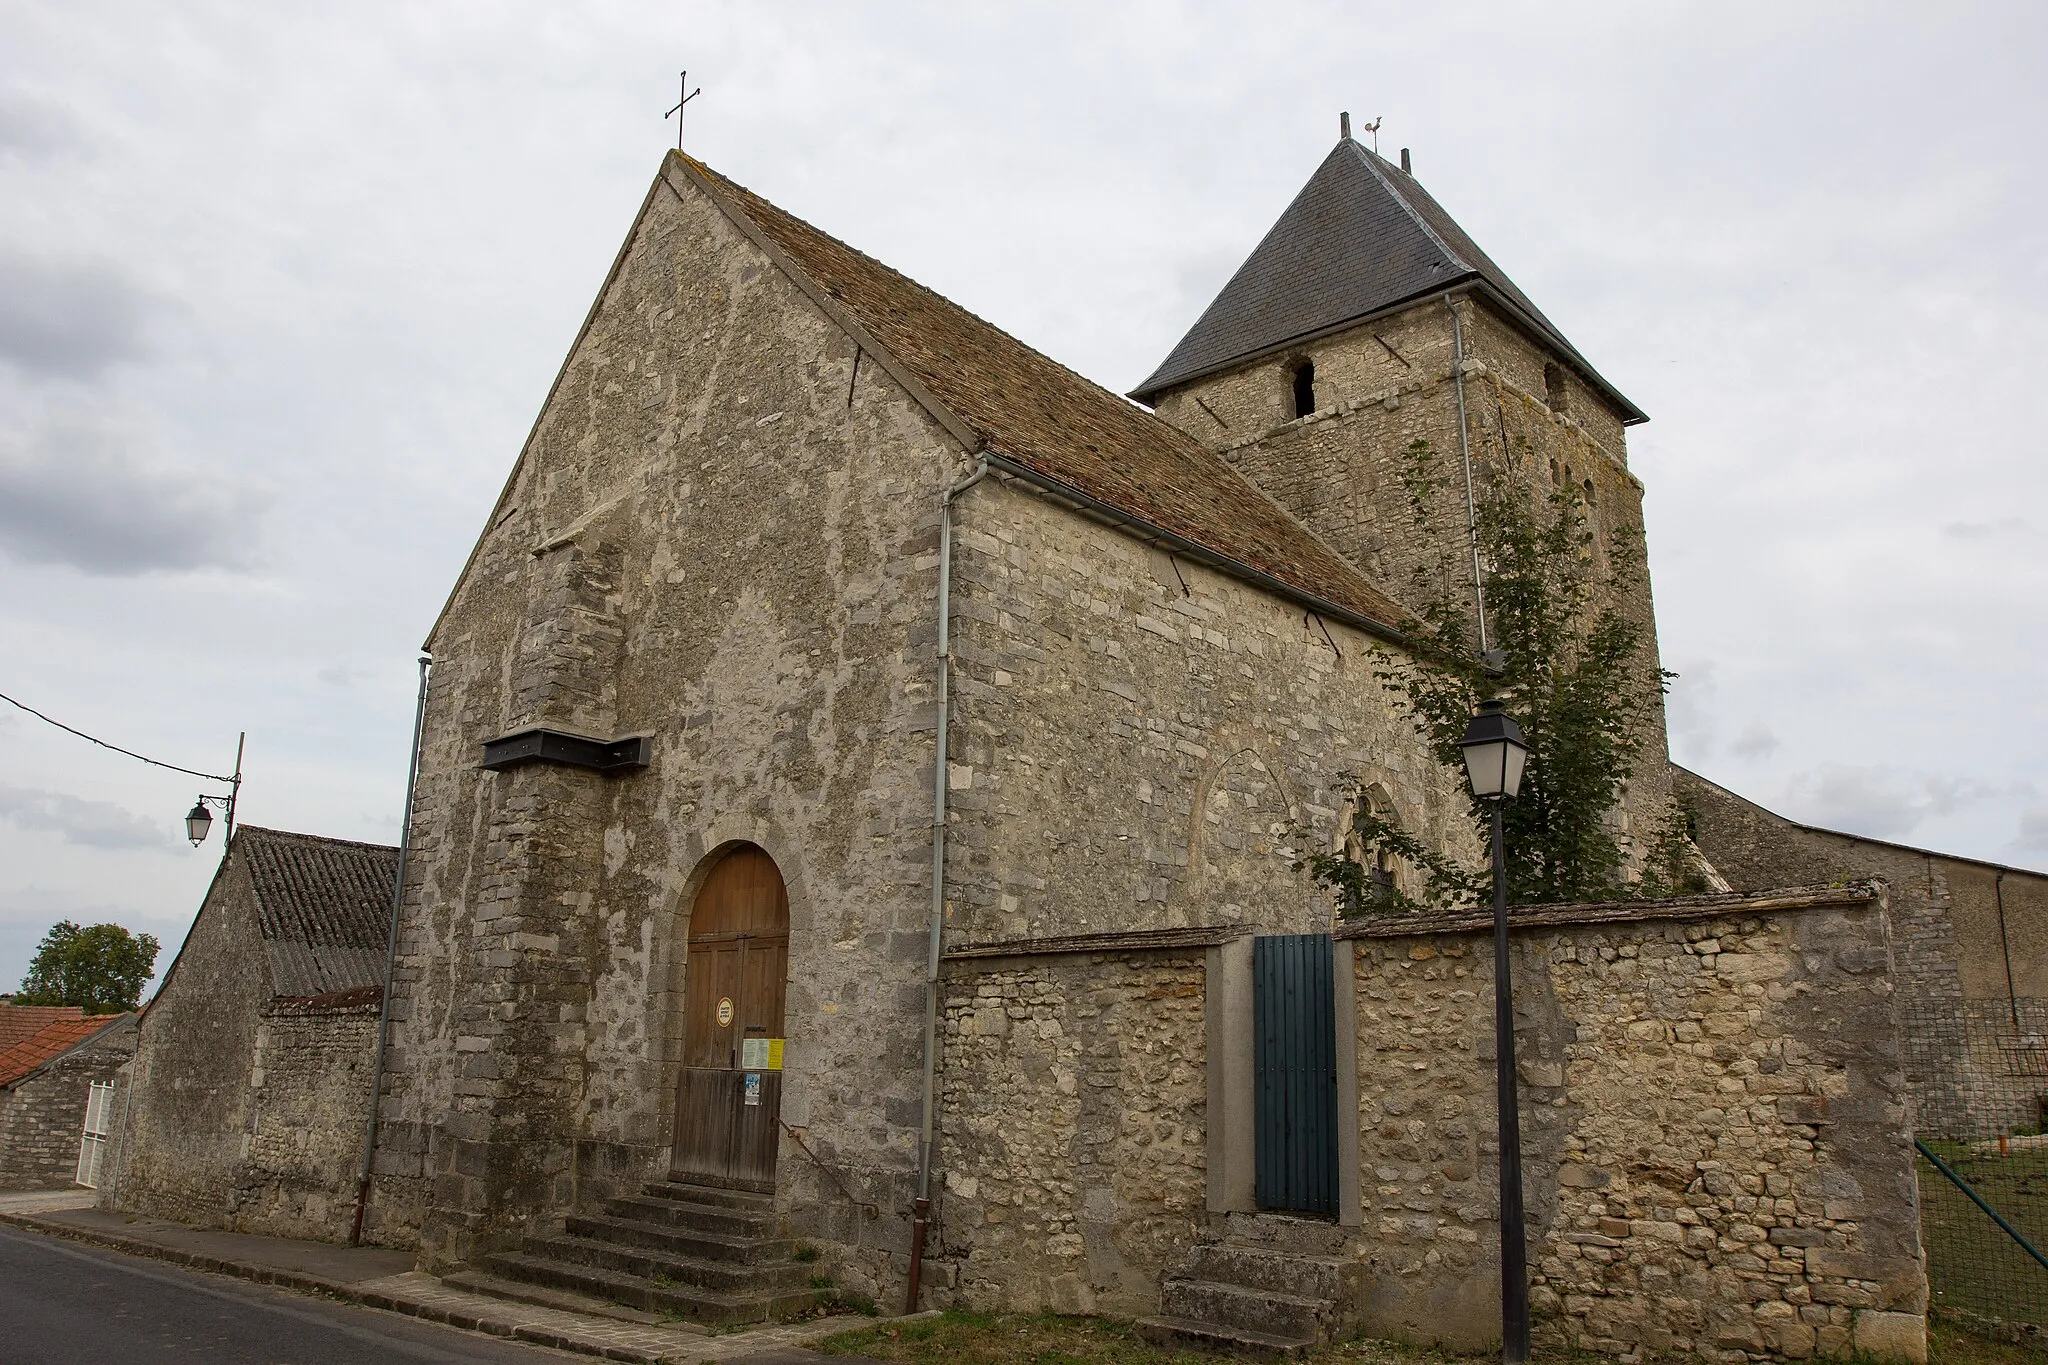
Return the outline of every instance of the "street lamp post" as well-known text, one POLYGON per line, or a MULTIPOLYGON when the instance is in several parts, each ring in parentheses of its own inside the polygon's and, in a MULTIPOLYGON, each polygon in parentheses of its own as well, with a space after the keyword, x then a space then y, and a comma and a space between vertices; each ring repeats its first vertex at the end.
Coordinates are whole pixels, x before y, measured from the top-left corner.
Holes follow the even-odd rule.
POLYGON ((1490 803, 1495 957, 1496 1066, 1501 1227, 1501 1261, 1503 1360, 1509 1365, 1522 1365, 1530 1356, 1530 1330, 1511 973, 1510 967, 1503 823, 1504 805, 1517 795, 1528 750, 1520 726, 1497 699, 1484 702, 1460 742, 1474 796, 1490 803))
POLYGON ((221 806, 225 819, 225 838, 230 846, 234 830, 235 809, 242 777, 242 759, 246 736, 245 731, 238 740, 235 769, 232 777, 228 779, 230 790, 227 796, 200 795, 184 820, 188 838, 195 848, 205 840, 211 828, 212 818, 208 806, 221 806))

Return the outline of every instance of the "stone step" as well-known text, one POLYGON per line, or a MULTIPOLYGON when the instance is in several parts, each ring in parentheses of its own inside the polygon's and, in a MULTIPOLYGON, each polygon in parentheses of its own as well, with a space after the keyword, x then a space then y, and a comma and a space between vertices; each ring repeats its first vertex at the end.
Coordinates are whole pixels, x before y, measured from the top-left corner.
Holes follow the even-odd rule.
POLYGON ((631 1195, 606 1200, 605 1211, 614 1217, 717 1234, 725 1237, 775 1239, 778 1233, 777 1219, 770 1213, 741 1210, 648 1195, 631 1195))
POLYGON ((444 1283, 452 1287, 508 1301, 542 1306, 558 1310, 608 1318, 639 1325, 658 1325, 667 1321, 661 1315, 632 1308, 602 1298, 528 1282, 508 1279, 479 1270, 465 1269, 441 1277, 444 1283))
POLYGON ((521 1250, 530 1256, 576 1265, 589 1266, 682 1285, 726 1293, 758 1293, 805 1287, 813 1271, 811 1265, 792 1261, 760 1262, 704 1260, 665 1249, 578 1234, 575 1224, 587 1220, 571 1219, 570 1234, 525 1238, 521 1250))
POLYGON ((699 1260, 742 1265, 777 1264, 793 1260, 799 1244, 788 1239, 735 1238, 641 1220, 607 1215, 572 1215, 564 1221, 569 1234, 628 1246, 645 1247, 699 1260))
POLYGON ((1241 1245, 1256 1245, 1294 1254, 1310 1256, 1341 1257, 1348 1253, 1357 1231, 1324 1218, 1273 1212, 1231 1212, 1221 1216, 1221 1240, 1241 1245))
POLYGON ((1357 1304, 1362 1294, 1364 1282, 1363 1264, 1352 1258, 1303 1255, 1266 1246, 1221 1241, 1197 1243, 1179 1277, 1330 1300, 1343 1304, 1357 1304))
POLYGON ((1172 1278, 1162 1283, 1161 1302, 1162 1316, 1251 1331, 1287 1339, 1323 1340, 1333 1327, 1337 1305, 1331 1300, 1211 1281, 1172 1278))
POLYGON ((611 1225, 630 1225, 648 1235, 659 1234, 665 1239, 662 1244, 676 1253, 702 1260, 738 1263, 768 1263, 788 1261, 794 1256, 798 1243, 790 1239, 723 1235, 613 1213, 588 1216, 594 1220, 600 1218, 611 1225))
POLYGON ((776 1210, 773 1194, 686 1182, 664 1181, 643 1185, 643 1192, 649 1196, 683 1202, 771 1214, 776 1210))
POLYGON ((1256 1355, 1303 1358, 1316 1344, 1313 1339, 1289 1337, 1168 1316, 1139 1319, 1139 1334, 1152 1343, 1171 1348, 1192 1349, 1234 1356, 1256 1355))
POLYGON ((765 1321, 802 1313, 829 1300, 833 1291, 804 1288, 768 1293, 732 1294, 658 1282, 649 1278, 588 1265, 571 1264, 521 1253, 496 1253, 485 1259, 487 1270, 497 1277, 605 1299, 650 1313, 681 1316, 712 1326, 765 1321))

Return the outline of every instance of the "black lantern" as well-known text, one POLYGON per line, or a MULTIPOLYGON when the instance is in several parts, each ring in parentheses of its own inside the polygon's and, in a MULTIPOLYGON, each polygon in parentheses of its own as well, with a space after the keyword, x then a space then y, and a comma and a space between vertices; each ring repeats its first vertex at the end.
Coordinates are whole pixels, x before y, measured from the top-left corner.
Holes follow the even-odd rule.
POLYGON ((188 837, 195 848, 205 840, 210 830, 212 818, 203 798, 196 802, 185 818, 188 837))
POLYGON ((1528 749, 1523 733, 1516 720, 1505 712, 1503 701, 1495 699, 1484 702, 1460 742, 1474 796, 1487 800, 1514 799, 1518 793, 1528 749))

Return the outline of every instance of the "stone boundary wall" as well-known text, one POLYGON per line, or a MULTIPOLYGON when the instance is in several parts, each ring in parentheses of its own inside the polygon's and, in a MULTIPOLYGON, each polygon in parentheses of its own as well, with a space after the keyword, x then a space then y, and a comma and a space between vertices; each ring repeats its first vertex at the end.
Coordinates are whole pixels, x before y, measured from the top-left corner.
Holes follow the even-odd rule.
POLYGON ((1698 844, 1717 869, 1738 889, 1873 876, 1886 878, 1898 966, 1908 1080, 1914 1104, 1914 1128, 1924 1136, 1976 1141, 2040 1123, 2048 1098, 2048 1056, 2041 1047, 2043 1022, 2048 1022, 2048 876, 1796 824, 1684 769, 1673 767, 1674 782, 1689 808, 1698 844))
POLYGON ((309 1001, 279 1000, 265 1011, 259 1033, 252 1083, 251 1126, 231 1197, 235 1227, 242 1231, 327 1240, 346 1239, 352 1222, 357 1178, 368 1116, 379 1012, 375 992, 349 992, 355 996, 370 995, 368 1002, 327 1009, 309 1001))
POLYGON ((1206 1218, 1205 949, 1189 948, 948 961, 942 984, 942 1073, 935 1247, 925 1265, 930 1304, 1143 1315, 1158 1311, 1160 1278, 1181 1263, 1206 1218))
MULTIPOLYGON (((1866 1352, 1924 1360, 1926 1296, 1889 919, 1881 886, 1732 906, 1725 897, 1648 919, 1520 927, 1514 945, 1526 1198, 1539 1340, 1616 1354, 1678 1350, 1716 1361, 1866 1352)), ((1474 928, 1417 933, 1386 923, 1355 943, 1368 1331, 1479 1347, 1498 1321, 1497 1144, 1492 1088, 1492 954, 1489 936, 1474 928)))
MULTIPOLYGON (((71 1188, 75 1183, 89 1085, 94 1082, 114 1082, 135 1052, 137 1033, 131 1023, 112 1025, 0 1095, 0 1190, 71 1188)), ((113 1154, 109 1151, 102 1170, 111 1174, 113 1154)))

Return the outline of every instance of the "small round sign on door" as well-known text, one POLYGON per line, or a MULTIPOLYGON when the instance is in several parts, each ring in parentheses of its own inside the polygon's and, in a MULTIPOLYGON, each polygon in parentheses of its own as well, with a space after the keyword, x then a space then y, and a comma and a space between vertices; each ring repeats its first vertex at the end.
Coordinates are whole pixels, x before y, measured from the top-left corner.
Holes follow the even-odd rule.
POLYGON ((734 1019, 735 1009, 733 1000, 729 997, 722 997, 718 1002, 716 1008, 716 1018, 720 1028, 730 1027, 734 1019))

